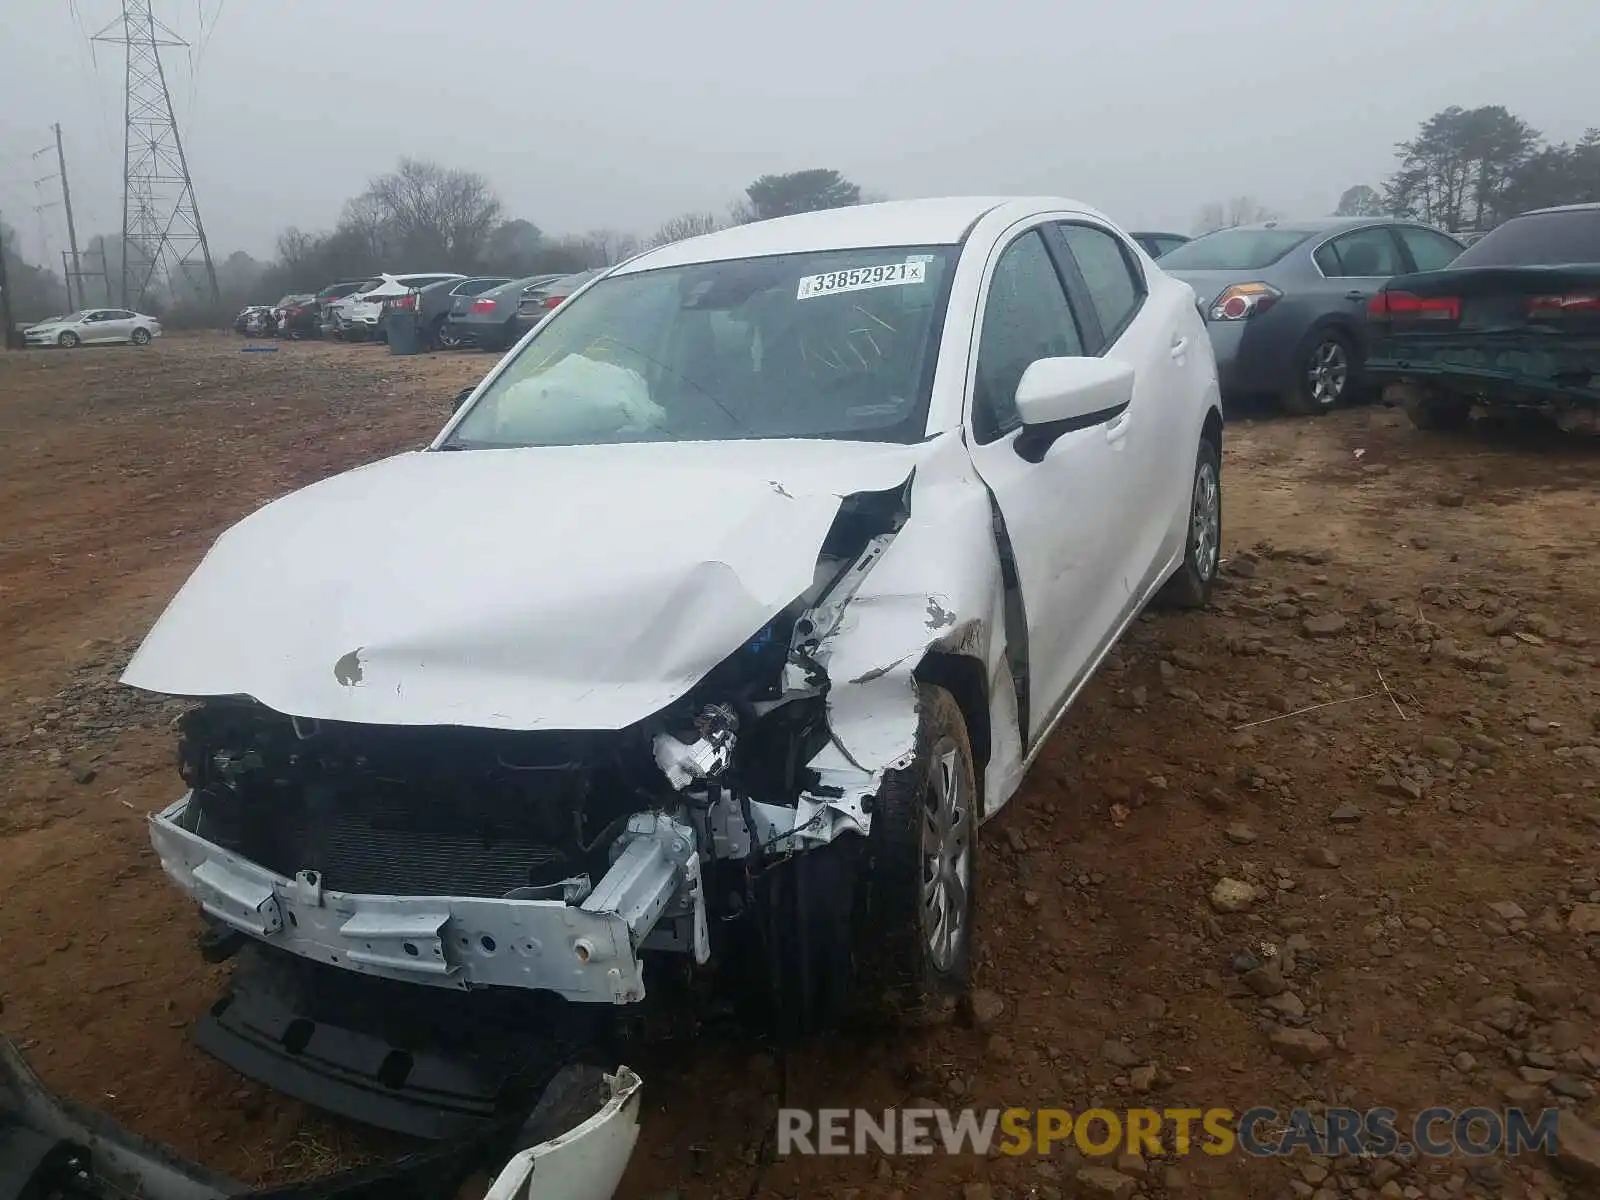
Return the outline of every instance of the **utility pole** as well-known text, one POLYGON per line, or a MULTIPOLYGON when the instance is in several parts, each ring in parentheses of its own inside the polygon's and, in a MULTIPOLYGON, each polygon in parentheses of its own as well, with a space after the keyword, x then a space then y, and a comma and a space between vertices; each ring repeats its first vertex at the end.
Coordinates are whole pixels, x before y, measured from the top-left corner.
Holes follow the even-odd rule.
MULTIPOLYGON (((0 350, 11 348, 13 340, 13 321, 10 290, 7 272, 3 237, 0 237, 0 350)), ((0 231, 4 228, 3 214, 0 214, 0 231)))
POLYGON ((82 293, 80 260, 63 147, 60 123, 55 123, 54 129, 60 180, 68 232, 72 271, 68 276, 68 307, 72 309, 72 280, 77 278, 80 297, 82 293))
POLYGON ((150 0, 122 0, 122 15, 93 36, 91 40, 122 45, 126 56, 123 251, 121 297, 122 307, 139 307, 157 270, 164 270, 170 286, 175 274, 191 284, 185 268, 203 260, 213 303, 220 303, 219 288, 160 58, 160 48, 189 44, 154 16, 150 0))

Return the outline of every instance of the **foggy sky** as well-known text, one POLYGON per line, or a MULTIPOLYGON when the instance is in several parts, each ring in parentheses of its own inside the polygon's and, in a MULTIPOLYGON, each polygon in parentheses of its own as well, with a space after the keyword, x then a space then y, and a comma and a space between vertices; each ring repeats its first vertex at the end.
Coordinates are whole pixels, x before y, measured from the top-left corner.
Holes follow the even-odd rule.
MULTIPOLYGON (((1381 0, 1276 5, 1124 0, 1085 4, 1018 0, 813 0, 784 4, 586 0, 155 0, 157 16, 193 42, 208 28, 204 49, 168 51, 164 60, 214 256, 241 249, 267 257, 281 227, 331 228, 344 201, 405 153, 485 173, 508 209, 552 234, 608 227, 646 233, 675 212, 724 209, 760 173, 835 166, 870 192, 897 198, 957 193, 1055 194, 1085 200, 1128 228, 1189 230, 1200 204, 1245 193, 1289 217, 1329 213, 1348 184, 1379 184, 1392 167, 1392 147, 1440 107, 1502 103, 1559 142, 1600 123, 1600 5, 1593 0, 1461 0, 1430 5, 1381 0)), ((120 0, 0 0, 0 213, 19 230, 26 257, 39 257, 36 177, 55 172, 53 157, 31 158, 63 123, 80 240, 117 229, 121 220, 122 60, 115 46, 90 47, 83 36, 120 14, 120 0)), ((54 266, 66 236, 60 208, 43 212, 54 266)))

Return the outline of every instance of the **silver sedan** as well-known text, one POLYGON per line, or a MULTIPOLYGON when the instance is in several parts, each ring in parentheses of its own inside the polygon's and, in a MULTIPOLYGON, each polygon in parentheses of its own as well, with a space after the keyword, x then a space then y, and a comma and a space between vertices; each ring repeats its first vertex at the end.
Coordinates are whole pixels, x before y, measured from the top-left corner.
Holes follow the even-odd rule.
POLYGON ((1270 222, 1212 232, 1169 251, 1160 258, 1161 269, 1192 286, 1212 342, 1224 398, 1255 394, 1275 397, 1290 413, 1315 414, 1332 408, 1358 388, 1368 343, 1366 307, 1383 282, 1392 276, 1444 268, 1464 247, 1455 238, 1419 223, 1388 218, 1337 218, 1300 222, 1270 222))
POLYGON ((159 318, 123 309, 102 308, 80 311, 34 324, 23 331, 28 346, 56 346, 67 348, 96 343, 130 343, 136 345, 146 345, 163 333, 159 318))

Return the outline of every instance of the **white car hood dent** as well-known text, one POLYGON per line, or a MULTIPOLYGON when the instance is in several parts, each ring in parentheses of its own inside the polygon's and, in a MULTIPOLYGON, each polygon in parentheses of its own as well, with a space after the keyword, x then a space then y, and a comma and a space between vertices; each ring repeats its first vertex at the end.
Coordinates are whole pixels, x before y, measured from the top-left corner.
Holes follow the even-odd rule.
POLYGON ((128 685, 175 696, 249 695, 276 710, 300 717, 404 725, 453 724, 505 729, 626 727, 675 701, 813 583, 816 558, 844 494, 892 489, 909 477, 925 447, 813 441, 749 441, 406 453, 312 485, 266 506, 223 534, 153 627, 122 677, 128 685))

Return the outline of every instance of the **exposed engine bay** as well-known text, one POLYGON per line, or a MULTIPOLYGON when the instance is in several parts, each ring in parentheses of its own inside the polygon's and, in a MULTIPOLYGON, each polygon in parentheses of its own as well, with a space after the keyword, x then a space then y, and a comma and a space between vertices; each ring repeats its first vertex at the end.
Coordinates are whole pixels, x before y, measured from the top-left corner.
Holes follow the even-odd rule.
POLYGON ((631 1004, 644 997, 640 952, 659 951, 708 962, 714 933, 759 913, 757 878, 766 863, 870 829, 871 794, 833 784, 813 763, 836 741, 828 725, 829 678, 816 653, 905 516, 908 483, 891 491, 855 494, 842 505, 817 561, 813 585, 667 710, 620 730, 510 730, 455 726, 392 726, 301 718, 237 697, 212 697, 179 719, 178 766, 190 793, 153 819, 153 841, 169 874, 222 926, 319 961, 382 977, 460 988, 492 985, 550 989, 570 999, 631 1004))

